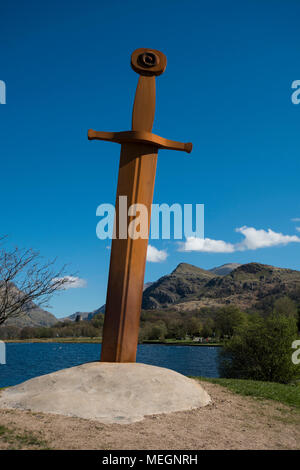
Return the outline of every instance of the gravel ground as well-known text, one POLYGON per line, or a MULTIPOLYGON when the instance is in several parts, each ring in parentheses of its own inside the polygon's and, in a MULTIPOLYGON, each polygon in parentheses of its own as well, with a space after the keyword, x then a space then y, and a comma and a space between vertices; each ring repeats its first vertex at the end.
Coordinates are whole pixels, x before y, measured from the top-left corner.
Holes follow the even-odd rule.
POLYGON ((219 449, 300 449, 300 412, 281 403, 269 400, 259 400, 238 395, 218 385, 202 382, 203 386, 214 400, 211 405, 195 410, 146 417, 142 422, 124 425, 106 425, 90 420, 16 410, 0 410, 0 449, 97 449, 112 450, 116 449, 171 450, 181 449, 188 450, 219 449))

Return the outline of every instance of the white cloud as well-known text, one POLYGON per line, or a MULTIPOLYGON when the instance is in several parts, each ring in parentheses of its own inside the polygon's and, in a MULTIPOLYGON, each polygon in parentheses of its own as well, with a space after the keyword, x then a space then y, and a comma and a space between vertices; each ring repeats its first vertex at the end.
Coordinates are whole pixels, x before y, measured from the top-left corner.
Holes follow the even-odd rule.
POLYGON ((270 229, 266 230, 257 230, 252 227, 243 226, 243 227, 235 229, 237 230, 235 231, 243 234, 245 238, 242 242, 236 245, 238 251, 242 251, 247 249, 252 250, 260 248, 282 245, 286 245, 292 242, 300 242, 300 238, 295 235, 284 235, 280 233, 275 232, 270 229))
POLYGON ((300 231, 300 227, 296 227, 296 229, 299 233, 300 231))
POLYGON ((291 221, 294 222, 300 222, 300 218, 292 218, 291 221))
POLYGON ((180 251, 193 251, 219 253, 231 253, 237 251, 254 250, 261 248, 283 245, 286 245, 292 242, 300 243, 300 238, 295 235, 285 235, 275 232, 270 229, 266 230, 258 230, 252 227, 244 226, 236 229, 236 232, 240 233, 245 237, 241 242, 233 244, 220 240, 213 240, 208 238, 200 239, 202 238, 191 237, 187 238, 186 242, 182 243, 181 246, 180 251))
POLYGON ((158 250, 158 249, 150 245, 148 245, 147 254, 147 261, 150 262, 161 262, 166 260, 167 256, 168 256, 166 251, 162 250, 158 250))
POLYGON ((70 276, 63 276, 65 277, 58 278, 54 278, 53 277, 52 282, 63 281, 65 282, 61 285, 61 287, 62 290, 67 290, 73 288, 83 288, 87 286, 87 281, 78 277, 70 276))
POLYGON ((205 252, 226 253, 230 253, 235 251, 234 245, 221 240, 215 240, 207 238, 188 237, 186 242, 182 243, 179 251, 198 251, 205 252))

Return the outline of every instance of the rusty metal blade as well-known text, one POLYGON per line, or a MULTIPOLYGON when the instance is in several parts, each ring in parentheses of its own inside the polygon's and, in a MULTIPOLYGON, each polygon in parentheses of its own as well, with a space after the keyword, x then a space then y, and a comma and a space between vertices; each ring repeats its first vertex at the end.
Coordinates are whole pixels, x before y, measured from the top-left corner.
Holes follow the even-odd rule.
MULTIPOLYGON (((117 214, 115 230, 117 237, 112 242, 110 270, 107 293, 105 318, 103 334, 101 361, 112 362, 135 362, 138 337, 144 277, 148 240, 140 238, 134 240, 130 238, 124 239, 118 239, 119 223, 119 218, 117 214)), ((119 196, 127 196, 128 206, 137 203, 146 205, 148 211, 148 232, 150 225, 150 218, 154 187, 157 159, 157 147, 146 144, 127 144, 121 145, 121 152, 116 203, 116 215, 119 210, 119 196)))

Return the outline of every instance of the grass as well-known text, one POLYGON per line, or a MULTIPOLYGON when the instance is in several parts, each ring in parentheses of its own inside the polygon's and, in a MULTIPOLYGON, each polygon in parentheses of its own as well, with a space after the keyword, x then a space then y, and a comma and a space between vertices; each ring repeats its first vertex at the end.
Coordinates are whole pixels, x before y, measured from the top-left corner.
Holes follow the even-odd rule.
POLYGON ((296 384, 283 384, 251 380, 250 380, 219 378, 214 378, 194 377, 197 379, 209 382, 223 386, 238 394, 246 396, 251 396, 260 399, 269 399, 280 402, 287 405, 295 407, 300 413, 300 383, 296 384))
POLYGON ((32 447, 40 449, 50 449, 45 441, 41 439, 33 433, 28 431, 23 431, 21 434, 20 431, 15 430, 2 425, 0 425, 0 441, 4 442, 8 444, 9 449, 17 449, 32 448, 32 447))

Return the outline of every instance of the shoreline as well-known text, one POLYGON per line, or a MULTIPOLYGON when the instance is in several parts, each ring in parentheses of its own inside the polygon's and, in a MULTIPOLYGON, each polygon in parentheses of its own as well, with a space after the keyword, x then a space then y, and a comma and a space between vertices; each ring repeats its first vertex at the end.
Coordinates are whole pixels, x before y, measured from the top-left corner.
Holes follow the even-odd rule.
MULTIPOLYGON (((41 338, 21 339, 23 340, 18 339, 2 340, 6 343, 74 343, 82 344, 86 343, 97 344, 102 344, 102 338, 87 338, 84 337, 80 338, 41 338)), ((222 343, 203 343, 184 341, 153 341, 149 340, 138 344, 140 345, 144 344, 153 345, 177 346, 183 346, 216 347, 222 347, 222 343)))

